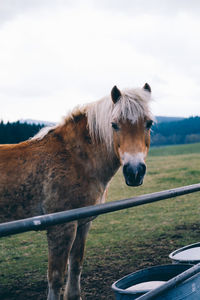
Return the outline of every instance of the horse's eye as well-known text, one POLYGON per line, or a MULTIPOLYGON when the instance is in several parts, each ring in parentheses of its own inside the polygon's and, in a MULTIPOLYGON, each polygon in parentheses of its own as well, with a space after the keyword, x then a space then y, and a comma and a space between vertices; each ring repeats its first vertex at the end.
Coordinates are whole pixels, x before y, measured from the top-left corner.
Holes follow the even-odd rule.
POLYGON ((112 123, 112 128, 116 131, 120 130, 119 129, 118 125, 117 124, 117 123, 112 122, 111 125, 112 123))
POLYGON ((153 123, 153 121, 152 120, 148 120, 146 123, 146 129, 148 129, 148 130, 152 127, 153 123))

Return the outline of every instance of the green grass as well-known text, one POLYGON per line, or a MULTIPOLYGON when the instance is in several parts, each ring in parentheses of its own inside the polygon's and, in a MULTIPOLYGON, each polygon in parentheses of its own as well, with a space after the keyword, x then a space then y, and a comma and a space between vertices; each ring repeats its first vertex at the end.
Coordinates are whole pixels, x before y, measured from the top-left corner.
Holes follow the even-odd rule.
POLYGON ((150 153, 148 153, 152 156, 164 156, 175 155, 192 154, 197 153, 197 155, 200 151, 200 143, 196 143, 194 144, 190 144, 171 146, 153 147, 150 149, 150 153))
MULTIPOLYGON (((188 244, 198 242, 200 238, 200 222, 199 218, 200 210, 200 192, 179 197, 103 215, 94 220, 88 238, 87 243, 82 282, 84 296, 88 299, 113 299, 110 289, 110 284, 124 275, 147 266, 165 263, 169 263, 168 255, 171 251, 188 244)), ((11 299, 45 299, 46 288, 47 252, 46 236, 44 232, 32 232, 0 239, 0 299, 11 299), (19 292, 23 291, 24 297, 19 292)), ((147 174, 143 186, 138 188, 126 187, 121 170, 114 177, 110 185, 108 195, 108 201, 116 200, 192 184, 200 182, 200 143, 188 145, 152 148, 147 159, 147 174)))

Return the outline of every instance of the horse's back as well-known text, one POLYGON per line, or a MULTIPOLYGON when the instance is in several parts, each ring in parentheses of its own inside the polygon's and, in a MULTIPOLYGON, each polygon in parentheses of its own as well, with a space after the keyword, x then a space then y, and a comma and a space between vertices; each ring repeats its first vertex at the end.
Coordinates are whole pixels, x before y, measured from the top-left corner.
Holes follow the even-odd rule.
POLYGON ((0 145, 0 222, 29 217, 46 213, 50 213, 95 204, 100 202, 107 184, 104 180, 104 173, 109 172, 110 168, 103 160, 99 159, 100 151, 96 144, 93 144, 85 138, 84 129, 85 124, 78 133, 77 125, 70 122, 69 128, 57 128, 54 132, 50 132, 41 139, 35 139, 14 145, 0 145), (102 165, 106 166, 103 173, 98 171, 102 165), (76 130, 75 133, 70 129, 74 126, 76 130), (69 132, 70 134, 64 136, 65 132, 69 132))
POLYGON ((40 181, 41 181, 40 174, 38 169, 39 163, 39 153, 37 153, 37 146, 35 146, 29 141, 21 143, 12 145, 0 145, 0 215, 0 222, 29 217, 33 215, 40 214, 42 213, 41 209, 41 205, 37 198, 41 198, 42 192, 40 181))
POLYGON ((78 163, 74 166, 72 157, 73 155, 71 151, 67 151, 64 147, 61 139, 58 139, 56 135, 50 134, 41 140, 36 139, 13 145, 0 145, 0 222, 2 222, 30 217, 46 213, 50 213, 79 206, 82 204, 76 199, 83 198, 82 193, 78 193, 82 196, 77 196, 77 189, 80 190, 80 185, 77 184, 77 176, 73 176, 74 170, 78 168, 78 163))

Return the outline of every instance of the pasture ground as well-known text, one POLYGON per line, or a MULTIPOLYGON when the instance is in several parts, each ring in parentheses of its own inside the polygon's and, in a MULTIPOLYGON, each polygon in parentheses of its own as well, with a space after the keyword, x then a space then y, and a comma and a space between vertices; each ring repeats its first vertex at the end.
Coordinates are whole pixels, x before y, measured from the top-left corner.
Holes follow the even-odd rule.
MULTIPOLYGON (((200 241, 200 204, 200 193, 193 194, 179 197, 100 216, 94 220, 88 237, 82 279, 83 299, 92 300, 104 300, 114 299, 110 286, 116 280, 127 274, 139 269, 154 265, 171 263, 168 256, 171 251, 186 245, 200 241)), ((47 245, 45 232, 30 232, 0 239, 0 300, 46 299, 47 287, 46 273, 47 269, 47 245)), ((120 170, 111 182, 108 195, 108 201, 116 200, 191 184, 200 182, 200 143, 197 144, 152 148, 147 161, 148 173, 142 186, 138 188, 126 187, 120 170)))

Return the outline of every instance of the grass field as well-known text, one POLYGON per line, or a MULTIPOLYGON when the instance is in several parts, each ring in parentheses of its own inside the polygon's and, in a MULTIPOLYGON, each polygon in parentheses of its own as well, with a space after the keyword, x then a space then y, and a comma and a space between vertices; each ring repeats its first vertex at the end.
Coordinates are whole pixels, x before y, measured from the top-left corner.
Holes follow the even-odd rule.
MULTIPOLYGON (((131 272, 152 265, 171 263, 168 256, 171 251, 188 244, 198 242, 200 238, 200 204, 200 192, 189 195, 145 205, 100 216, 94 221, 88 237, 82 280, 83 298, 88 300, 114 299, 110 287, 114 281, 131 272)), ((0 242, 0 300, 25 299, 45 299, 47 284, 46 276, 47 268, 47 245, 45 232, 30 232, 24 234, 2 238, 0 242)), ((148 171, 143 186, 136 188, 126 187, 120 170, 111 182, 108 195, 108 201, 131 197, 200 182, 200 143, 197 144, 152 148, 147 161, 148 171)))

